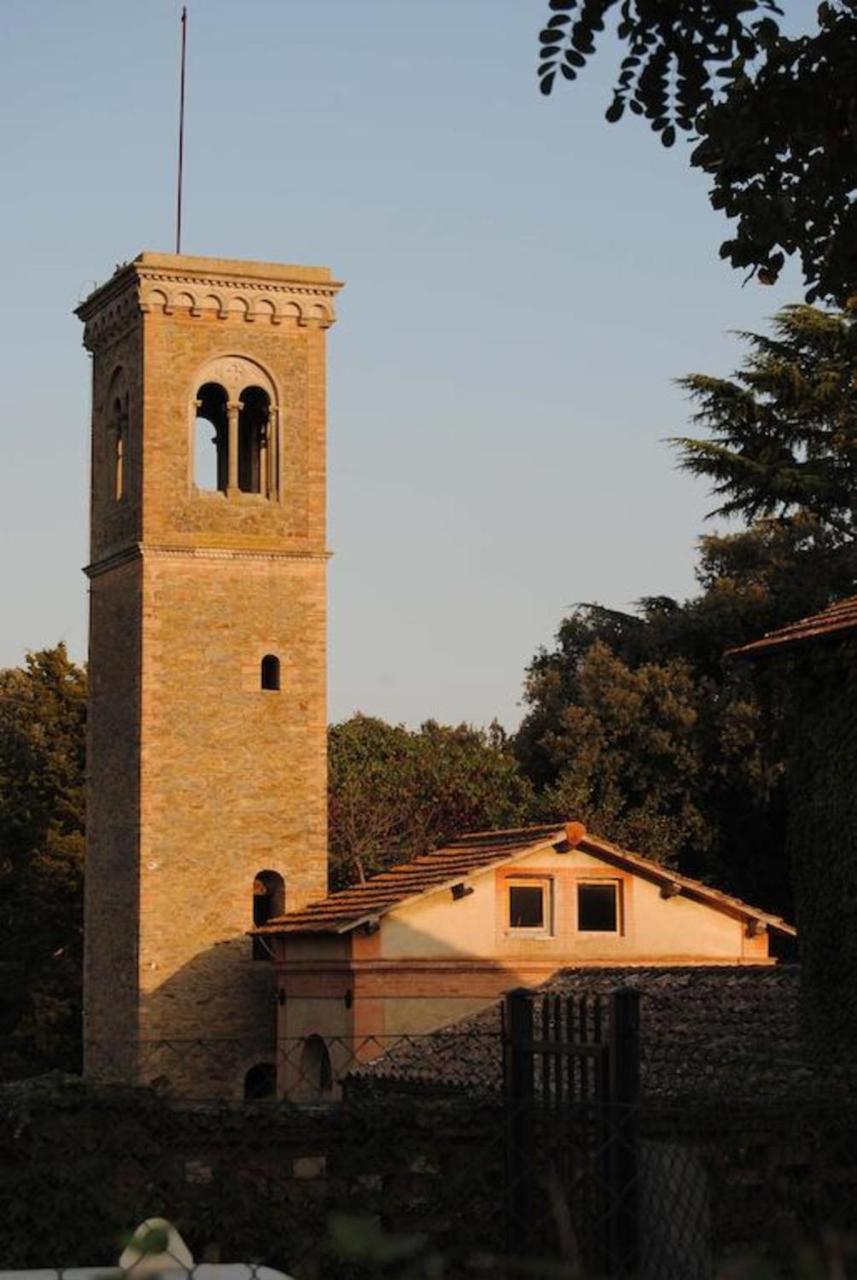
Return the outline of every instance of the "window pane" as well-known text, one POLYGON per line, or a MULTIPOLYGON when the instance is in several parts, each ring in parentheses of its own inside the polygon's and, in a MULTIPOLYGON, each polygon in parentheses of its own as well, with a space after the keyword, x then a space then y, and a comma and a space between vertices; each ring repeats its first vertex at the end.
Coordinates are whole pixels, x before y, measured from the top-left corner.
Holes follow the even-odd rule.
POLYGON ((510 923, 512 928, 544 928, 544 889, 540 886, 522 886, 510 886, 510 923))
POLYGON ((596 931, 617 932, 617 886, 613 884, 596 885, 592 884, 578 885, 578 928, 582 931, 596 931))

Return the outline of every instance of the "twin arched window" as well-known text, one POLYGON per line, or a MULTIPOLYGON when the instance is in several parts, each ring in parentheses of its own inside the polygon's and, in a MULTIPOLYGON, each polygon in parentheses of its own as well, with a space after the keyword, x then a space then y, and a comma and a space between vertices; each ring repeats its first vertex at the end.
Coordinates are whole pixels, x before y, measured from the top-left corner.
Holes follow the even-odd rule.
POLYGON ((273 387, 265 374, 250 361, 240 357, 227 357, 210 363, 207 367, 209 376, 200 381, 194 400, 194 483, 198 489, 219 491, 228 495, 238 493, 256 494, 270 498, 275 497, 278 490, 277 416, 273 398, 273 387))
POLYGON ((274 433, 271 429, 271 404, 268 392, 256 385, 243 388, 239 401, 230 401, 226 389, 218 383, 207 382, 198 389, 196 401, 194 477, 197 487, 227 493, 238 491, 271 497, 275 491, 274 433))

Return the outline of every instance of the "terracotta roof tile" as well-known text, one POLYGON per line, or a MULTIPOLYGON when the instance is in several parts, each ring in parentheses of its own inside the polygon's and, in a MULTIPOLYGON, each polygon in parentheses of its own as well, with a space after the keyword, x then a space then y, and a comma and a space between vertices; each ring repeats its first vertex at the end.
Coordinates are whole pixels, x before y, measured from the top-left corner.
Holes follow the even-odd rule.
MULTIPOLYGON (((419 896, 453 884, 475 872, 510 861, 543 848, 567 844, 565 823, 508 830, 470 833, 458 837, 443 848, 391 868, 358 885, 337 892, 297 910, 273 919, 252 932, 268 934, 344 933, 389 910, 419 896)), ((579 849, 604 862, 630 871, 740 919, 757 921, 786 934, 795 934, 794 928, 784 920, 642 856, 588 834, 577 841, 579 849)))
POLYGON ((739 656, 754 657, 776 652, 800 644, 816 641, 834 640, 844 638, 857 632, 857 595, 835 603, 820 612, 768 633, 760 639, 728 651, 728 656, 739 656))

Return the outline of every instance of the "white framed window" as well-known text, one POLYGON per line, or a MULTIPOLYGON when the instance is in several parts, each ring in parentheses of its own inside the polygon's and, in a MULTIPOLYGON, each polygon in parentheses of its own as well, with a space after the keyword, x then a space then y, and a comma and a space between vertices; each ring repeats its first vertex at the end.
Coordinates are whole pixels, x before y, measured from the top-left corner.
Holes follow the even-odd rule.
POLYGON ((547 936, 553 933, 553 907, 552 882, 546 878, 515 878, 507 882, 507 922, 510 933, 547 936))
POLYGON ((600 879, 589 881, 579 881, 577 885, 577 924, 578 932, 589 933, 610 933, 617 934, 621 932, 621 885, 619 881, 600 879))

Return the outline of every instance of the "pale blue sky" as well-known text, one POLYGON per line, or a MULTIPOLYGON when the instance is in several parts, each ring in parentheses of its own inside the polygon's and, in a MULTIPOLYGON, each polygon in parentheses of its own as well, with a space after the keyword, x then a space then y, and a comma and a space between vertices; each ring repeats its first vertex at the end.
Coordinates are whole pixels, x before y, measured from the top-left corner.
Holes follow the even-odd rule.
MULTIPOLYGON (((548 4, 543 0, 190 0, 184 251, 328 265, 347 283, 330 343, 331 718, 359 710, 415 724, 424 719, 518 722, 523 668, 574 601, 598 600, 621 609, 643 594, 692 592, 694 543, 710 504, 703 486, 676 472, 664 437, 686 430, 687 406, 671 379, 687 371, 728 372, 741 356, 730 329, 756 327, 799 291, 796 275, 774 290, 743 284, 716 256, 728 224, 708 209, 703 178, 689 170, 684 145, 665 153, 637 122, 611 127, 602 122, 615 63, 602 58, 579 83, 542 100, 534 76, 536 37, 548 4)), ((0 11, 5 306, 2 311, 2 665, 64 637, 76 657, 85 655, 88 364, 72 308, 91 285, 142 249, 172 249, 179 9, 174 0, 6 0, 0 11)), ((814 5, 793 0, 790 19, 808 26, 814 5)))

